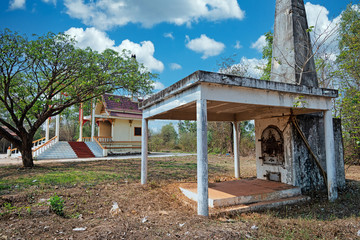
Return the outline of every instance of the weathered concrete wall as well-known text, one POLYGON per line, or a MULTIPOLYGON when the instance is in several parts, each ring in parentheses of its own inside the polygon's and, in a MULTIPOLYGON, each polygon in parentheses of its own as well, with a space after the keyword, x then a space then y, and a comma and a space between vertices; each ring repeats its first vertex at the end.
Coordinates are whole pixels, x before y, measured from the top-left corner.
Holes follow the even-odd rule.
POLYGON ((292 146, 292 134, 290 125, 288 123, 289 117, 283 117, 281 118, 275 118, 256 120, 255 124, 256 154, 257 178, 262 179, 266 179, 265 175, 266 175, 267 171, 272 172, 277 172, 281 173, 281 182, 291 185, 294 185, 293 169, 292 146), (260 159, 261 155, 261 142, 257 140, 261 139, 262 132, 270 125, 276 126, 283 132, 284 144, 284 154, 285 162, 284 166, 280 165, 273 165, 263 164, 263 160, 260 159))
MULTIPOLYGON (((320 189, 325 189, 325 187, 321 173, 315 162, 309 152, 305 144, 300 136, 294 126, 292 126, 293 138, 294 167, 295 174, 295 186, 300 186, 303 191, 307 192, 320 189)), ((326 172, 326 160, 324 136, 323 114, 309 114, 305 115, 301 115, 297 116, 299 126, 312 149, 314 153, 318 158, 322 167, 326 172)))
POLYGON ((271 76, 271 80, 273 81, 298 84, 315 87, 318 87, 318 84, 315 65, 312 55, 312 50, 307 21, 305 9, 303 0, 277 0, 276 5, 273 46, 273 56, 271 76))
MULTIPOLYGON (((323 182, 323 178, 320 171, 301 138, 294 127, 292 125, 293 139, 294 169, 295 183, 296 186, 300 186, 304 192, 306 192, 321 189, 325 189, 325 186, 323 182)), ((318 158, 322 167, 326 172, 326 161, 325 146, 324 129, 323 114, 319 113, 320 114, 309 114, 296 116, 300 127, 308 141, 314 153, 318 158)), ((339 188, 345 187, 344 160, 341 127, 341 123, 338 119, 334 119, 334 129, 335 151, 335 155, 337 179, 337 184, 339 188)))
POLYGON ((335 148, 336 169, 336 171, 338 188, 342 189, 343 188, 345 187, 345 178, 344 157, 344 151, 342 134, 341 125, 341 119, 333 119, 334 136, 335 148))
MULTIPOLYGON (((320 189, 326 190, 320 170, 313 159, 302 139, 292 124, 288 124, 290 117, 281 117, 275 118, 256 120, 255 125, 256 152, 257 178, 262 179, 266 179, 265 175, 268 171, 281 173, 281 182, 292 185, 301 187, 303 192, 307 192, 320 189), (271 125, 277 126, 283 132, 284 144, 284 152, 285 162, 284 166, 278 165, 270 165, 264 164, 261 158, 261 143, 260 141, 263 130, 271 125)), ((318 158, 324 170, 326 171, 326 160, 325 147, 324 128, 323 113, 300 115, 297 118, 299 125, 310 145, 314 153, 318 158)), ((345 185, 344 160, 341 127, 341 121, 335 118, 333 122, 334 126, 335 152, 337 180, 337 186, 342 189, 345 185)))

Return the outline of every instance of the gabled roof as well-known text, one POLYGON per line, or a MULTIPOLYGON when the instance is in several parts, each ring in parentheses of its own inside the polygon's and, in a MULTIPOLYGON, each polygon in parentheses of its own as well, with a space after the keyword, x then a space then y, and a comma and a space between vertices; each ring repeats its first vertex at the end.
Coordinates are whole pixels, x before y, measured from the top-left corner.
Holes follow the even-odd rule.
POLYGON ((142 117, 142 112, 143 111, 138 108, 138 102, 134 101, 133 101, 128 97, 116 95, 108 94, 104 94, 102 97, 102 103, 104 107, 104 109, 108 114, 110 117, 129 118, 141 119, 142 117))

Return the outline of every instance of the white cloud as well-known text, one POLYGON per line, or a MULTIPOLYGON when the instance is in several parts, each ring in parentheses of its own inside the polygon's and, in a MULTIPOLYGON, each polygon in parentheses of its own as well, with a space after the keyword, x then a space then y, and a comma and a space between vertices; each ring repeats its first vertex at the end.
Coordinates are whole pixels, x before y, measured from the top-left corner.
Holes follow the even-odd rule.
POLYGON ((236 43, 234 47, 236 49, 241 49, 243 47, 240 43, 240 41, 236 41, 236 43))
POLYGON ((266 37, 267 36, 264 35, 260 36, 258 40, 256 42, 251 44, 251 48, 255 49, 260 52, 262 52, 264 46, 265 48, 266 44, 266 37))
POLYGON ((173 40, 175 39, 175 38, 172 33, 164 33, 164 35, 162 35, 166 38, 169 38, 173 40))
POLYGON ((190 40, 188 36, 186 36, 187 41, 189 41, 186 45, 186 47, 198 53, 202 53, 203 54, 202 59, 206 59, 209 57, 216 56, 220 54, 225 48, 225 46, 223 43, 215 41, 214 39, 209 38, 204 34, 203 34, 198 38, 190 40))
POLYGON ((172 63, 171 62, 170 67, 172 70, 177 70, 182 69, 182 66, 176 63, 172 63))
POLYGON ((239 63, 233 65, 228 68, 219 70, 220 73, 228 74, 232 74, 239 75, 243 77, 248 77, 255 78, 259 79, 260 78, 262 74, 262 70, 261 70, 266 64, 266 60, 253 58, 254 59, 249 59, 245 57, 242 57, 239 63))
POLYGON ((227 19, 243 19, 245 15, 244 11, 240 7, 237 0, 151 0, 100 0, 96 1, 74 0, 65 0, 64 3, 67 9, 67 14, 74 18, 81 19, 84 24, 94 26, 100 29, 108 29, 117 26, 123 26, 129 23, 138 23, 145 27, 151 27, 157 24, 164 22, 180 25, 186 24, 188 26, 201 20, 215 21, 227 19))
POLYGON ((154 90, 158 90, 159 91, 165 88, 164 84, 158 81, 156 81, 152 84, 154 88, 154 90))
POLYGON ((338 32, 337 34, 338 25, 340 21, 341 15, 333 19, 329 19, 329 11, 324 7, 320 5, 315 5, 308 2, 304 5, 307 13, 307 18, 309 27, 313 26, 314 28, 311 33, 312 43, 316 46, 312 48, 315 49, 320 45, 320 51, 329 55, 338 53, 338 32))
POLYGON ((248 67, 248 71, 247 72, 248 76, 259 79, 260 78, 262 74, 262 70, 258 68, 263 68, 266 64, 266 60, 262 59, 259 59, 255 58, 249 59, 245 57, 243 57, 240 62, 244 65, 248 67))
POLYGON ((136 54, 137 60, 142 63, 151 71, 155 70, 156 71, 162 72, 164 68, 163 63, 155 58, 154 57, 155 47, 151 41, 144 41, 140 43, 134 43, 127 39, 122 41, 121 45, 115 46, 115 41, 110 39, 105 32, 100 31, 94 28, 88 28, 84 30, 81 28, 71 28, 64 33, 74 37, 77 41, 77 46, 81 48, 91 47, 94 50, 101 52, 108 48, 112 49, 121 53, 124 48, 132 52, 130 53, 136 54))
POLYGON ((23 9, 25 8, 26 0, 10 0, 9 5, 9 9, 12 10, 19 9, 23 9))
POLYGON ((56 5, 56 0, 41 0, 46 3, 51 3, 55 5, 56 5))
POLYGON ((91 47, 93 50, 101 52, 108 48, 113 48, 115 44, 115 41, 110 39, 106 34, 106 33, 98 30, 94 28, 87 28, 84 30, 81 28, 76 28, 72 27, 64 33, 71 36, 75 38, 77 42, 77 46, 81 48, 91 47))

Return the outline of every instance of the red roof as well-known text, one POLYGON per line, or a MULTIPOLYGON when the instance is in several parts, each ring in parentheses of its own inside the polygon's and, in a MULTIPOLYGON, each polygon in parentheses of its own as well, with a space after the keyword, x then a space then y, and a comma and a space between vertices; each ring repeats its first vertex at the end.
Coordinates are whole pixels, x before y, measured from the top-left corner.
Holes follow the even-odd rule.
POLYGON ((122 96, 108 94, 104 94, 106 95, 103 95, 103 99, 105 107, 108 112, 121 112, 126 113, 126 112, 142 114, 142 112, 138 107, 138 102, 133 102, 130 98, 122 96))
POLYGON ((127 118, 136 119, 142 119, 142 114, 138 114, 126 113, 114 112, 110 112, 110 116, 117 117, 127 118))

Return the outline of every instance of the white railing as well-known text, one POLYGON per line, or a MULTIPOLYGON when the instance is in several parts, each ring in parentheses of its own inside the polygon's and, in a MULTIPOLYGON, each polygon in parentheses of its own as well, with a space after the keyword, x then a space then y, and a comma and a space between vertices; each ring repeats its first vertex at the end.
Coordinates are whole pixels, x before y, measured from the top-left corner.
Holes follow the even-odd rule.
MULTIPOLYGON (((36 140, 32 142, 32 150, 39 148, 41 146, 46 143, 45 139, 46 139, 44 136, 43 138, 36 140)), ((9 149, 8 156, 11 156, 16 157, 21 156, 21 152, 16 148, 12 148, 14 149, 9 149)))
POLYGON ((33 141, 33 144, 32 149, 34 149, 46 143, 46 137, 43 137, 43 138, 33 141))
MULTIPOLYGON (((91 140, 92 142, 91 137, 82 137, 82 140, 81 141, 84 142, 91 142, 91 140)), ((80 142, 80 137, 79 139, 78 137, 77 142, 80 142)))
POLYGON ((32 150, 33 154, 33 157, 37 157, 38 156, 52 146, 56 143, 58 142, 58 138, 59 137, 55 136, 54 137, 50 139, 50 140, 38 147, 32 150))

